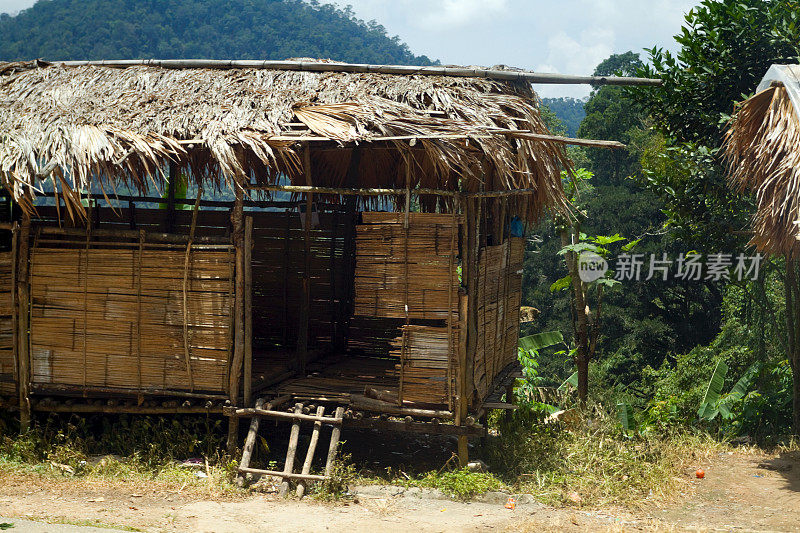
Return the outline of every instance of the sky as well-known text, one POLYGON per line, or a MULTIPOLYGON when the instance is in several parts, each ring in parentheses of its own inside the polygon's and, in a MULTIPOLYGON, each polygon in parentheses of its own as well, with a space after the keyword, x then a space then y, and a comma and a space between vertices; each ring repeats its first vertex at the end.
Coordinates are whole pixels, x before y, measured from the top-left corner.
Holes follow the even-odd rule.
MULTIPOLYGON (((384 26, 390 35, 397 35, 417 54, 440 60, 444 64, 491 66, 501 64, 543 72, 584 75, 591 75, 596 65, 613 53, 636 52, 655 46, 675 50, 673 36, 680 31, 684 15, 700 0, 371 0, 322 0, 341 6, 351 5, 356 16, 364 20, 375 20, 384 26)), ((534 87, 542 97, 584 97, 590 92, 587 86, 541 86, 534 87)), ((36 0, 0 0, 0 12, 13 13, 32 5, 36 0)))

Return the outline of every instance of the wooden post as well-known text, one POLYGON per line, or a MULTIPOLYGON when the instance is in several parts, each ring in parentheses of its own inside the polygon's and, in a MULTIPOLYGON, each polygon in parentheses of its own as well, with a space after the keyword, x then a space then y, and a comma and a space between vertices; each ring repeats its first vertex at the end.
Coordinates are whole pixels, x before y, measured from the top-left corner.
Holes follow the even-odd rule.
MULTIPOLYGON (((468 263, 467 274, 466 323, 466 354, 464 384, 465 395, 462 399, 462 424, 466 419, 467 414, 472 403, 473 390, 475 389, 474 376, 474 368, 477 351, 478 333, 478 296, 480 232, 480 198, 471 198, 466 200, 465 223, 467 227, 467 244, 462 263, 468 263)), ((458 452, 460 464, 465 467, 468 462, 468 437, 461 434, 458 439, 458 452)))
POLYGON ((244 382, 243 386, 244 394, 244 402, 245 406, 249 406, 252 398, 252 365, 253 361, 252 342, 253 338, 252 323, 252 260, 253 238, 253 217, 248 215, 245 219, 244 250, 244 352, 244 382))
MULTIPOLYGON (((299 436, 300 426, 300 419, 295 419, 291 429, 284 469, 284 474, 291 474, 293 470, 299 436)), ((282 496, 286 496, 289 489, 289 478, 284 478, 279 489, 279 494, 282 496)), ((296 415, 302 414, 303 403, 297 403, 294 411, 296 415)))
POLYGON ((30 383, 30 329, 29 324, 30 318, 29 299, 30 295, 29 272, 30 217, 26 212, 23 217, 17 245, 17 282, 18 326, 19 330, 17 335, 18 347, 19 379, 18 383, 20 418, 20 432, 24 433, 30 428, 31 408, 29 395, 30 383))
MULTIPOLYGON (((243 189, 236 184, 236 196, 231 218, 233 229, 232 237, 236 255, 234 309, 234 335, 233 358, 231 362, 229 378, 229 386, 230 400, 234 405, 238 404, 244 353, 244 295, 245 291, 244 272, 244 235, 243 212, 243 189)), ((239 419, 235 416, 231 416, 229 420, 228 437, 228 452, 232 454, 236 449, 238 437, 239 419)))
MULTIPOLYGON (((319 437, 320 430, 322 425, 321 421, 318 420, 314 422, 312 434, 308 449, 302 469, 302 475, 309 475, 319 437)), ((301 477, 296 490, 296 494, 300 499, 304 496, 306 488, 306 482, 301 477)), ((321 418, 324 414, 325 406, 319 406, 316 411, 316 415, 321 418)))
MULTIPOLYGON (((333 426, 329 448, 326 462, 325 473, 325 477, 331 477, 333 466, 338 449, 339 442, 341 434, 341 424, 337 424, 333 426)), ((344 412, 344 407, 337 407, 335 414, 335 419, 342 419, 344 412)))
MULTIPOLYGON (((244 445, 242 457, 239 467, 242 468, 249 468, 252 455, 255 445, 260 422, 260 416, 253 416, 251 420, 249 431, 244 445)), ((243 473, 239 472, 236 478, 236 482, 237 486, 242 487, 245 481, 245 477, 243 473)), ((263 409, 265 401, 263 398, 259 398, 255 404, 255 409, 263 409)))

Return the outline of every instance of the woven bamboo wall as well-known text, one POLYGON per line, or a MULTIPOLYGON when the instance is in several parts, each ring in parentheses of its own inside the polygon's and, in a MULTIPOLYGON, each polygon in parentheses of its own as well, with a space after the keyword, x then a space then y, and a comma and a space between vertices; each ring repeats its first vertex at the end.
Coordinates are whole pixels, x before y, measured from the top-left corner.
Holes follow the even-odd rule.
MULTIPOLYGON (((279 345, 295 349, 303 290, 302 283, 305 266, 305 242, 300 216, 296 211, 281 212, 261 212, 247 213, 254 218, 252 265, 253 289, 253 323, 254 345, 260 347, 279 345)), ((345 279, 346 270, 342 260, 344 243, 349 219, 342 213, 319 213, 319 225, 310 231, 310 280, 309 347, 330 342, 340 314, 339 305, 348 294, 350 281, 345 279)))
MULTIPOLYGON (((140 253, 139 245, 94 245, 87 251, 84 242, 38 244, 31 249, 31 338, 32 380, 34 384, 54 384, 84 387, 109 387, 136 390, 158 389, 184 391, 189 389, 189 375, 185 361, 183 288, 185 247, 144 247, 140 253)), ((190 255, 186 313, 192 378, 195 391, 225 392, 231 344, 234 253, 229 246, 212 248, 195 247, 190 255)))
POLYGON ((15 364, 13 350, 12 311, 12 253, 3 251, 0 255, 0 394, 11 395, 16 391, 15 378, 15 364))
POLYGON ((355 314, 361 316, 393 318, 428 319, 448 320, 448 305, 457 316, 458 300, 457 295, 458 287, 457 266, 459 218, 448 214, 411 213, 408 231, 404 227, 402 213, 374 213, 364 212, 363 224, 358 226, 356 243, 357 257, 355 288, 355 314), (408 307, 407 315, 405 308, 406 302, 408 307))
POLYGON ((362 213, 363 224, 357 227, 355 297, 355 314, 377 322, 383 320, 387 329, 376 328, 370 341, 375 345, 383 345, 385 335, 392 335, 390 355, 399 360, 396 366, 398 372, 400 395, 403 401, 452 406, 457 363, 458 335, 458 239, 461 217, 448 214, 411 213, 408 228, 404 227, 404 213, 362 213))
POLYGON ((474 384, 480 399, 486 398, 495 379, 506 366, 517 360, 517 347, 519 335, 519 316, 521 301, 521 283, 525 241, 521 238, 511 238, 501 245, 487 247, 481 250, 479 260, 478 291, 478 334, 476 359, 474 365, 474 384))

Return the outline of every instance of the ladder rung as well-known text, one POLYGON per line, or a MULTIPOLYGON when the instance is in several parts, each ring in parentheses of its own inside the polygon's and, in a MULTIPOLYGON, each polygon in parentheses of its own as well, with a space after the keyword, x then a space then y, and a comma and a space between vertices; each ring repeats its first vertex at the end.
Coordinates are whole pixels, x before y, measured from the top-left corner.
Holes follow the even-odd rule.
POLYGON ((323 481, 327 479, 327 477, 322 475, 291 473, 284 472, 240 467, 239 472, 254 474, 293 479, 300 479, 318 481, 323 481))

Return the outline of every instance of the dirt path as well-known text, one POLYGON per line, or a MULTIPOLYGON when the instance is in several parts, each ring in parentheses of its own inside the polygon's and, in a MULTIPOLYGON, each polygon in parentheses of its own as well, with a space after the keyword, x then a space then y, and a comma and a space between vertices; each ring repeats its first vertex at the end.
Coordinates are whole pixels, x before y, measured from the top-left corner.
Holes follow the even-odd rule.
POLYGON ((363 493, 352 503, 326 504, 307 499, 301 502, 280 500, 273 495, 257 494, 243 498, 206 498, 201 495, 187 495, 177 491, 154 490, 121 482, 107 483, 52 481, 30 475, 3 476, 0 480, 0 516, 27 520, 18 530, 37 531, 36 522, 42 525, 38 531, 75 531, 73 525, 134 528, 147 531, 195 531, 232 532, 273 530, 297 532, 344 531, 350 533, 388 530, 401 532, 522 531, 800 531, 800 454, 770 455, 724 453, 703 466, 706 472, 705 480, 694 480, 693 469, 684 473, 685 497, 677 504, 650 507, 634 513, 608 510, 556 509, 533 503, 519 505, 514 511, 506 509, 499 500, 489 503, 464 503, 390 490, 374 490, 363 493), (44 521, 59 522, 68 526, 47 526, 44 521))

